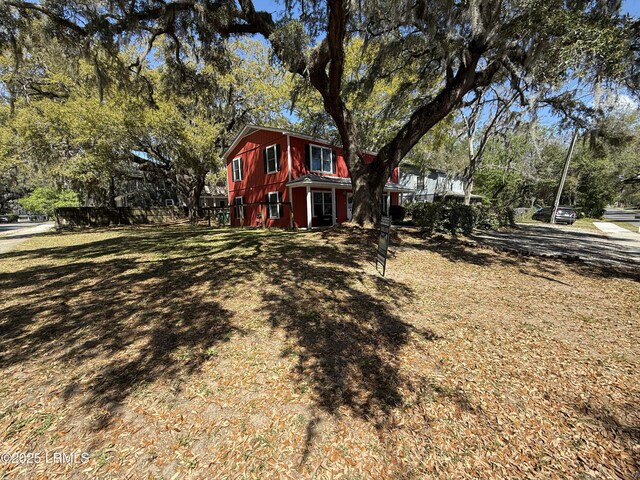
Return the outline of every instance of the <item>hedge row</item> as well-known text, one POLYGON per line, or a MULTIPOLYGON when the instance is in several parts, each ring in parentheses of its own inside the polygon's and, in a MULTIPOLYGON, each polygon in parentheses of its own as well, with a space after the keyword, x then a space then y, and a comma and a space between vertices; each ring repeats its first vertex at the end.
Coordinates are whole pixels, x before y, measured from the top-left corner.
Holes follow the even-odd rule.
POLYGON ((407 213, 411 215, 414 224, 429 234, 436 232, 448 233, 454 235, 461 233, 468 235, 476 228, 481 229, 496 229, 500 227, 510 227, 515 226, 515 217, 513 209, 506 207, 492 207, 484 205, 471 205, 418 202, 410 205, 407 209, 407 213))

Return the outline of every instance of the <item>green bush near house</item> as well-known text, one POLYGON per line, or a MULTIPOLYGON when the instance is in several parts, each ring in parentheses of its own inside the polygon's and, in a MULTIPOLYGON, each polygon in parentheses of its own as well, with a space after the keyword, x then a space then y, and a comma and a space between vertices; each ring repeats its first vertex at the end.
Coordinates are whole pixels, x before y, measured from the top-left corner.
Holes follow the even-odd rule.
POLYGON ((514 210, 508 207, 500 207, 481 205, 473 205, 433 203, 418 202, 409 206, 407 210, 412 217, 414 224, 430 235, 436 232, 447 233, 453 235, 460 233, 467 235, 471 234, 474 228, 485 229, 497 229, 503 227, 515 227, 515 215, 514 210))
POLYGON ((407 212, 411 215, 414 225, 421 228, 428 234, 432 234, 440 223, 440 218, 441 210, 440 205, 435 203, 418 202, 409 205, 407 208, 407 212))

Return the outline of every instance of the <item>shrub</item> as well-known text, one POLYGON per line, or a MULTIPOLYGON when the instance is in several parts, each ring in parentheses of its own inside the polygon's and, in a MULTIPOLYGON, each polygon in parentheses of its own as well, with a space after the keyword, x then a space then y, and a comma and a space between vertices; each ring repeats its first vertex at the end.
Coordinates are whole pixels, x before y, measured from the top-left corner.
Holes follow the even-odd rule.
POLYGON ((498 227, 515 227, 515 213, 513 209, 509 207, 492 207, 492 209, 495 213, 498 223, 498 227))
POLYGON ((484 205, 478 205, 473 207, 476 214, 475 227, 481 229, 496 229, 500 226, 498 217, 496 214, 495 210, 488 206, 484 205))
POLYGON ((449 206, 443 207, 445 220, 444 229, 447 232, 454 235, 459 231, 466 235, 471 234, 475 224, 475 213, 472 206, 461 204, 453 204, 449 206))
POLYGON ((423 229, 429 235, 433 233, 440 219, 440 205, 433 203, 419 202, 410 205, 409 212, 415 225, 423 229))
POLYGON ((425 203, 421 202, 410 205, 408 211, 411 215, 415 225, 422 228, 429 235, 436 231, 453 235, 460 233, 467 235, 471 234, 474 228, 485 229, 496 229, 502 227, 510 227, 515 226, 515 213, 513 209, 508 207, 492 207, 484 205, 477 205, 471 206, 459 204, 425 203))
POLYGON ((475 228, 484 229, 496 229, 502 227, 513 227, 516 225, 515 220, 515 212, 513 208, 509 207, 501 207, 482 205, 477 205, 473 207, 476 215, 475 228))
POLYGON ((393 222, 401 222, 405 219, 406 211, 405 207, 398 205, 391 205, 389 209, 389 213, 393 222))

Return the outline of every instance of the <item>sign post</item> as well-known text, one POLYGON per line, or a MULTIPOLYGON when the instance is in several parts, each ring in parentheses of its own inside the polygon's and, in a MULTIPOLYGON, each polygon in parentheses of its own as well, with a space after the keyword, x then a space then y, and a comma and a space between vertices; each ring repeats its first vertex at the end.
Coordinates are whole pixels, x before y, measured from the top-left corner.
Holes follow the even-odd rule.
POLYGON ((390 216, 382 216, 380 224, 380 233, 377 253, 376 260, 376 269, 380 264, 382 267, 382 275, 384 278, 386 271, 386 264, 389 241, 390 241, 390 230, 391 220, 390 216))

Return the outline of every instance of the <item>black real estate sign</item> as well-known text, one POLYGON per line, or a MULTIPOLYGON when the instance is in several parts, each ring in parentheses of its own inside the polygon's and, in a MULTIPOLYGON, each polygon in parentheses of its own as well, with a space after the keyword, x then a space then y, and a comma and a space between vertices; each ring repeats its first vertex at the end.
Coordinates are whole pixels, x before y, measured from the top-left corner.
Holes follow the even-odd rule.
POLYGON ((380 233, 377 253, 376 260, 376 269, 380 264, 382 267, 382 276, 385 276, 388 247, 390 239, 390 229, 391 221, 390 216, 382 216, 380 224, 380 233))

